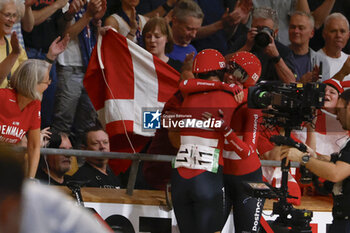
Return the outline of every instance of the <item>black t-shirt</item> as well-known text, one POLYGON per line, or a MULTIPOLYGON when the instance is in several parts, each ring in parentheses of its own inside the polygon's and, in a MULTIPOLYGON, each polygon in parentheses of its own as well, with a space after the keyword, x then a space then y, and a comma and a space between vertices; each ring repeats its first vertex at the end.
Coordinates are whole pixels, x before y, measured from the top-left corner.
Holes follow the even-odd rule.
POLYGON ((55 185, 62 186, 66 186, 67 181, 71 180, 72 178, 72 177, 68 175, 64 175, 64 179, 63 183, 59 183, 56 181, 55 181, 51 176, 49 180, 49 175, 42 169, 38 169, 37 173, 35 178, 41 181, 40 182, 40 183, 45 184, 55 185))
POLYGON ((167 63, 167 64, 176 70, 180 73, 181 73, 181 68, 183 63, 181 61, 177 60, 175 60, 169 57, 169 59, 167 63))
MULTIPOLYGON (((339 154, 339 158, 338 161, 341 161, 350 164, 350 141, 348 141, 345 147, 341 150, 339 154)), ((344 195, 348 195, 350 198, 350 176, 340 182, 342 186, 342 192, 344 195)), ((337 195, 337 193, 333 193, 336 195, 337 195)), ((333 186, 333 190, 334 192, 334 188, 333 186)), ((336 183, 335 186, 337 185, 336 183)))
MULTIPOLYGON (((258 47, 254 45, 251 51, 250 52, 256 55, 259 59, 262 65, 262 72, 259 81, 266 80, 272 81, 275 80, 280 80, 275 67, 275 63, 272 60, 268 55, 264 53, 263 49, 258 47)), ((294 74, 296 74, 295 70, 296 70, 295 60, 291 50, 286 46, 279 42, 275 40, 276 47, 281 57, 292 72, 294 74)), ((231 53, 238 51, 239 49, 243 47, 246 42, 247 36, 248 35, 244 34, 236 40, 232 47, 231 53)))
POLYGON ((79 168, 79 170, 73 175, 73 179, 75 180, 84 181, 90 180, 90 182, 86 184, 86 187, 92 187, 111 188, 120 188, 121 184, 119 177, 114 174, 110 169, 108 165, 107 166, 107 175, 106 175, 102 173, 98 170, 93 167, 87 162, 85 162, 83 166, 79 168))
MULTIPOLYGON (((31 48, 42 49, 43 52, 47 53, 50 45, 53 41, 55 39, 60 35, 59 28, 58 19, 63 16, 62 10, 59 9, 42 23, 34 27, 32 31, 28 33, 23 30, 22 31, 23 36, 26 47, 31 48)), ((53 4, 56 0, 49 0, 45 1, 38 1, 32 6, 32 10, 39 10, 49 5, 53 4)))

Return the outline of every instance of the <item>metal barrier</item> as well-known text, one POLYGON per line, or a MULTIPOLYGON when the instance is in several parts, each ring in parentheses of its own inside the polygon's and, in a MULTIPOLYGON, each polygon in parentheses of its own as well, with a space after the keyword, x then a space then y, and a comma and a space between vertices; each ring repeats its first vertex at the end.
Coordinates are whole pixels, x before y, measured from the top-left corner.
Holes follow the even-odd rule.
MULTIPOLYGON (((54 154, 68 155, 72 156, 81 157, 96 157, 112 159, 128 159, 133 160, 129 176, 127 187, 127 191, 126 191, 128 195, 132 195, 133 193, 140 161, 150 161, 171 162, 174 156, 168 155, 150 154, 140 153, 134 153, 112 152, 91 151, 85 150, 62 149, 42 148, 40 150, 41 155, 54 154)), ((281 167, 281 161, 269 160, 261 160, 262 166, 277 167, 281 167)), ((13 147, 18 152, 26 152, 26 147, 13 147)), ((297 162, 291 162, 290 167, 298 167, 301 165, 297 162)))

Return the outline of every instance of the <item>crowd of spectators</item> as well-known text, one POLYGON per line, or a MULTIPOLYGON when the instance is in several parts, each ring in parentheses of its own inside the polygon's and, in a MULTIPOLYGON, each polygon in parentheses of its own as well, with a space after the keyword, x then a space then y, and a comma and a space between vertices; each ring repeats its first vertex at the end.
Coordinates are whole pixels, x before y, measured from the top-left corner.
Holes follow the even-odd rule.
MULTIPOLYGON (((228 62, 238 51, 246 51, 255 55, 261 61, 261 76, 259 80, 272 80, 290 83, 326 82, 329 86, 326 93, 326 103, 332 100, 329 89, 336 85, 335 94, 339 94, 343 87, 349 86, 350 77, 349 12, 349 1, 321 0, 316 1, 306 0, 225 0, 221 1, 199 0, 92 0, 88 1, 76 0, 51 0, 47 1, 31 0, 0 0, 0 96, 3 106, 0 111, 0 142, 5 143, 28 145, 28 177, 40 179, 44 184, 65 185, 71 179, 90 181, 87 186, 114 188, 126 188, 126 174, 114 174, 108 163, 108 159, 94 158, 87 158, 83 161, 63 155, 43 155, 39 164, 39 145, 51 148, 69 149, 73 148, 106 152, 110 152, 109 137, 97 120, 98 116, 83 85, 84 74, 88 66, 91 54, 99 35, 107 27, 111 27, 127 38, 143 47, 149 52, 179 72, 181 79, 194 78, 191 71, 193 58, 204 49, 215 49, 222 53, 228 62)), ((142 170, 147 182, 141 177, 139 181, 144 183, 141 187, 162 189, 169 180, 171 167, 156 163, 146 163, 142 170)), ((158 130, 155 137, 142 151, 151 153, 176 154, 180 143, 171 137, 171 132, 158 130)), ((173 111, 175 101, 179 106, 183 100, 181 93, 177 92, 163 111, 173 111)), ((310 146, 318 153, 318 149, 312 146, 318 145, 315 138, 310 146)), ((339 132, 339 138, 349 136, 346 131, 339 132)), ((335 121, 335 112, 327 111, 333 113, 330 117, 335 121)), ((322 127, 328 129, 324 122, 322 127)), ((337 148, 330 144, 329 148, 337 148)))

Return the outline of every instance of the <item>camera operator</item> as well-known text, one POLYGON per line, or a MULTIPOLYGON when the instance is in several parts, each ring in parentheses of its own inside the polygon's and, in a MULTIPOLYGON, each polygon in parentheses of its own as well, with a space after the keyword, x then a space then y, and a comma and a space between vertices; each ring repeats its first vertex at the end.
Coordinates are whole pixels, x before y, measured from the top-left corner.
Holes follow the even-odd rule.
MULTIPOLYGON (((333 154, 329 157, 318 155, 310 148, 308 148, 308 153, 304 153, 294 148, 282 147, 281 158, 287 158, 287 160, 295 161, 299 162, 312 172, 318 176, 334 182, 333 189, 332 189, 334 201, 333 208, 333 221, 329 233, 343 232, 350 233, 350 152, 350 142, 348 139, 346 143, 342 148, 339 153, 333 154)), ((350 130, 350 90, 346 90, 341 94, 337 103, 337 117, 344 130, 350 130)))
MULTIPOLYGON (((295 70, 295 61, 290 49, 274 39, 276 37, 278 30, 278 19, 277 12, 270 8, 257 8, 253 10, 251 27, 247 34, 239 37, 233 46, 233 52, 238 51, 248 51, 256 55, 262 63, 262 74, 259 80, 280 80, 286 83, 294 82, 296 81, 295 70)), ((225 57, 228 59, 233 55, 231 53, 225 57)))

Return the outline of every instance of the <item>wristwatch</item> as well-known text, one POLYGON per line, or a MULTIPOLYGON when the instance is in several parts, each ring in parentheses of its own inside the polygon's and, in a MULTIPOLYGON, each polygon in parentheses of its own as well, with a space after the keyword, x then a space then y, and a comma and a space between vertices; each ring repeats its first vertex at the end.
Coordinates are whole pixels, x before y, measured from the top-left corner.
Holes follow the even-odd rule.
POLYGON ((309 161, 310 160, 310 156, 308 153, 307 155, 303 155, 301 159, 301 163, 300 161, 301 165, 305 166, 309 161))
POLYGON ((276 64, 280 61, 281 57, 279 54, 278 56, 272 57, 271 60, 274 64, 276 64))

